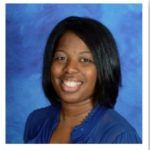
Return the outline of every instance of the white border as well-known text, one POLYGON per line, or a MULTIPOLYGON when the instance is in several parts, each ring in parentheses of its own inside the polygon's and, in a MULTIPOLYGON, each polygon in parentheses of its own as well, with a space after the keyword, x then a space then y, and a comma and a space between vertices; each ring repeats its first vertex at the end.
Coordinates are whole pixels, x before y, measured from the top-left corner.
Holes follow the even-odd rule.
POLYGON ((143 144, 148 150, 148 118, 149 120, 148 114, 149 116, 148 111, 148 106, 149 108, 148 103, 148 67, 149 69, 148 64, 148 1, 144 0, 147 2, 143 2, 143 14, 142 18, 143 16, 142 31, 143 31, 142 36, 143 36, 142 39, 142 53, 143 51, 142 56, 143 56, 142 59, 142 82, 143 80, 142 87, 143 85, 142 90, 142 102, 143 106, 142 109, 143 127, 142 132, 143 130, 143 144))
POLYGON ((60 0, 57 2, 51 2, 54 3, 130 3, 142 3, 143 5, 143 20, 142 26, 143 34, 142 32, 143 39, 142 37, 143 45, 142 49, 143 51, 143 59, 142 57, 143 63, 143 77, 143 94, 142 92, 143 98, 142 97, 143 105, 143 111, 142 115, 143 123, 143 139, 142 137, 143 143, 141 144, 89 144, 78 144, 74 145, 70 144, 65 144, 61 145, 55 144, 28 144, 30 145, 24 144, 5 144, 5 99, 6 101, 5 92, 5 61, 5 4, 8 3, 50 3, 50 0, 30 0, 30 2, 27 2, 27 0, 1 0, 0 3, 0 32, 1 30, 0 37, 0 145, 1 149, 9 150, 9 149, 13 150, 17 150, 36 149, 52 149, 52 150, 57 148, 63 150, 71 149, 72 150, 76 149, 75 150, 83 148, 97 150, 105 150, 109 149, 122 150, 148 150, 148 81, 148 29, 148 0, 112 0, 97 0, 90 2, 86 0, 78 0, 81 2, 70 0, 60 0))
POLYGON ((0 91, 0 144, 4 144, 5 142, 5 99, 6 101, 5 96, 5 7, 4 3, 0 3, 0 31, 1 29, 0 34, 0 62, 0 89, 1 93, 0 91))
MULTIPOLYGON (((0 3, 27 3, 25 4, 30 3, 140 3, 143 1, 141 0, 54 0, 56 1, 52 0, 29 0, 31 1, 23 0, 1 0, 2 2, 0 3)), ((146 1, 148 0, 143 0, 146 1)))

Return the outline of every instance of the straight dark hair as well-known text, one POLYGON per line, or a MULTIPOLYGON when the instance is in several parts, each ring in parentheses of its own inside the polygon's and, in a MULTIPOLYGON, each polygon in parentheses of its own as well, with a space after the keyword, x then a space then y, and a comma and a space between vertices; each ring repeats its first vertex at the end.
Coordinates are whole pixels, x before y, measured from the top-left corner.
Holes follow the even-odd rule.
POLYGON ((110 31, 101 23, 95 20, 90 18, 80 17, 71 16, 71 17, 66 18, 58 23, 52 31, 47 41, 47 43, 45 49, 43 67, 42 85, 43 85, 44 92, 46 96, 52 105, 54 105, 60 103, 59 98, 53 87, 51 80, 50 71, 51 66, 54 53, 55 53, 55 49, 58 42, 61 37, 65 32, 70 31, 77 35, 78 37, 82 39, 91 51, 93 55, 97 71, 97 79, 95 89, 95 93, 94 91, 93 98, 94 102, 98 103, 102 106, 113 108, 116 102, 116 101, 118 94, 119 88, 121 85, 121 73, 119 57, 116 43, 110 31))

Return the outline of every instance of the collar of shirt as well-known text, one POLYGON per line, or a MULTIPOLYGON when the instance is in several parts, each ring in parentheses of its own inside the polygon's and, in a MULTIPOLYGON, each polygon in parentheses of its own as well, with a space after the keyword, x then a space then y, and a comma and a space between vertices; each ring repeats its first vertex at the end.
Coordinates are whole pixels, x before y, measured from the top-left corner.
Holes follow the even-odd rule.
MULTIPOLYGON (((105 110, 107 109, 98 105, 97 104, 89 114, 87 117, 81 124, 74 127, 71 134, 70 143, 83 143, 86 137, 87 139, 90 134, 90 133, 102 115, 104 111, 105 110)), ((47 123, 47 127, 44 128, 49 130, 47 130, 47 137, 46 135, 47 140, 46 140, 48 144, 49 142, 51 137, 54 130, 58 124, 59 120, 60 108, 60 106, 56 106, 54 107, 53 107, 51 112, 51 117, 49 118, 47 123)))

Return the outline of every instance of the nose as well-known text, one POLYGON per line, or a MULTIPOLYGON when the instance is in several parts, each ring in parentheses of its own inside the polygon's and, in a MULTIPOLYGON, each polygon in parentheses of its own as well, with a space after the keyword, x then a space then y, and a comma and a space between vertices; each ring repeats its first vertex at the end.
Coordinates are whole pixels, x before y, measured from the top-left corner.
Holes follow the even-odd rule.
POLYGON ((69 73, 70 74, 79 72, 79 70, 78 63, 74 60, 69 60, 66 64, 64 68, 65 73, 69 73))

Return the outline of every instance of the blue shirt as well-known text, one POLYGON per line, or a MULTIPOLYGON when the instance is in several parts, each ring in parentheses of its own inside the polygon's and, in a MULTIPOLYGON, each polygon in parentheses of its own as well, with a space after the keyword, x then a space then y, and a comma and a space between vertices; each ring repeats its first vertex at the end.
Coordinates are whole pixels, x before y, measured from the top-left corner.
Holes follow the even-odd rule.
MULTIPOLYGON (((90 113, 83 123, 74 127, 71 134, 70 143, 141 143, 141 140, 138 135, 134 128, 129 124, 130 123, 113 109, 106 108, 101 106, 97 105, 90 113)), ((58 106, 48 106, 48 107, 40 109, 38 109, 32 112, 29 116, 26 123, 24 135, 24 142, 27 143, 49 143, 50 140, 53 132, 56 127, 57 127, 59 120, 60 107, 58 106)))

